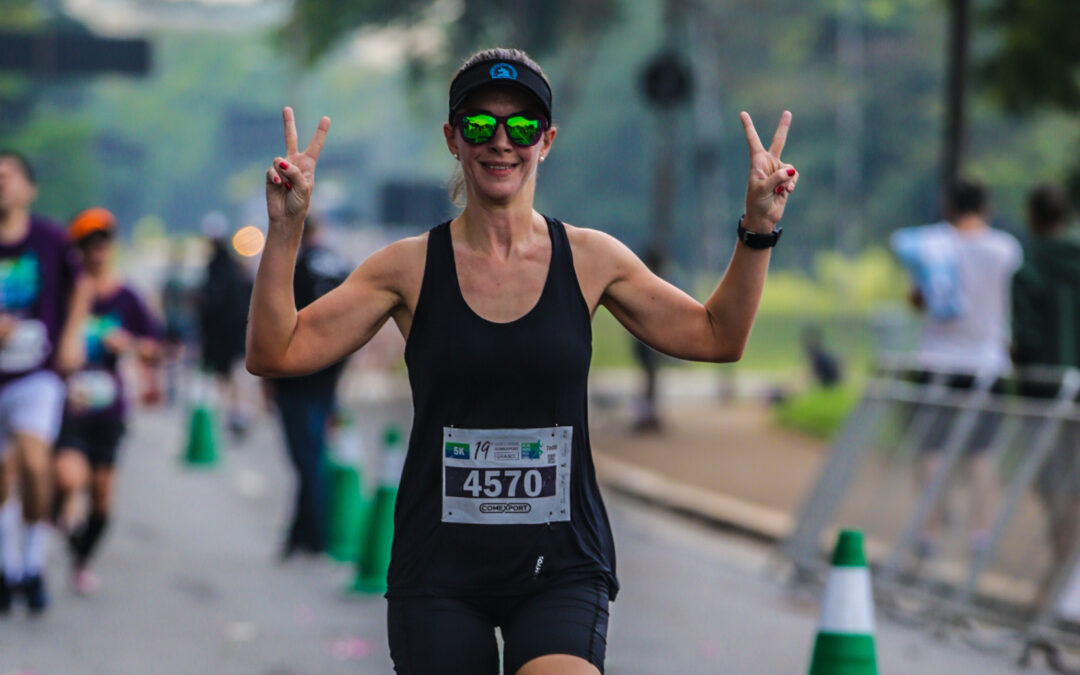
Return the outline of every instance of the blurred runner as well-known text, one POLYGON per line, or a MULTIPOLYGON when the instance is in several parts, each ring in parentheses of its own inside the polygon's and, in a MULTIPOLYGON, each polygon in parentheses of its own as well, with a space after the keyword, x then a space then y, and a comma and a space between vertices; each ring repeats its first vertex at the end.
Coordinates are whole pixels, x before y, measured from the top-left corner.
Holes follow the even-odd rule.
MULTIPOLYGON (((1071 208, 1065 191, 1056 185, 1043 185, 1032 189, 1027 198, 1027 223, 1030 235, 1024 246, 1025 261, 1013 279, 1012 296, 1013 360, 1017 366, 1039 365, 1080 367, 1080 238, 1071 226, 1071 208)), ((1062 563, 1074 546, 1080 524, 1080 425, 1069 420, 1053 453, 1040 470, 1034 487, 1048 514, 1049 532, 1055 562, 1062 563)), ((1051 398, 1056 395, 1057 386, 1038 385, 1024 381, 1021 394, 1032 397, 1051 398)))
POLYGON ((252 299, 247 364, 254 373, 287 377, 321 370, 359 349, 391 318, 407 341, 406 356, 415 414, 396 504, 387 596, 390 652, 398 672, 416 675, 447 672, 585 675, 603 672, 610 601, 618 591, 613 537, 596 479, 588 437, 587 410, 592 316, 601 303, 642 342, 671 356, 704 361, 731 361, 741 357, 758 307, 780 218, 799 174, 780 159, 792 116, 784 113, 768 150, 763 146, 748 114, 741 113, 750 159, 744 217, 729 222, 740 238, 726 273, 704 305, 654 274, 624 245, 605 233, 564 224, 533 210, 538 168, 553 147, 551 86, 538 65, 522 51, 501 49, 475 53, 458 71, 450 85, 449 117, 442 127, 448 151, 461 163, 464 212, 421 235, 397 241, 370 256, 338 287, 298 312, 292 293, 295 262, 318 159, 330 125, 324 117, 310 145, 300 152, 292 109, 283 109, 286 155, 275 159, 265 176, 269 229, 252 299), (502 667, 495 633, 498 626, 503 640, 502 667))
POLYGON ((212 212, 203 221, 203 231, 211 245, 211 255, 206 268, 206 274, 198 295, 198 315, 200 327, 200 344, 203 369, 212 375, 227 412, 228 427, 236 436, 247 432, 252 414, 243 401, 234 371, 244 354, 244 337, 251 291, 251 282, 243 267, 232 255, 227 221, 222 213, 212 212))
POLYGON ((70 373, 80 366, 84 357, 81 336, 82 326, 89 309, 91 289, 80 277, 78 254, 61 228, 28 210, 38 195, 33 170, 27 159, 14 151, 0 151, 0 437, 0 461, 6 470, 0 480, 0 555, 4 572, 0 579, 0 615, 11 610, 13 591, 21 591, 32 613, 41 613, 47 606, 44 572, 50 533, 48 523, 51 500, 51 448, 59 429, 65 392, 58 372, 70 373), (12 492, 16 485, 22 498, 22 511, 12 492))
POLYGON ((86 364, 68 378, 68 395, 55 457, 57 521, 68 536, 72 558, 72 586, 79 594, 90 594, 96 589, 97 581, 87 567, 109 522, 116 457, 125 428, 127 412, 124 383, 118 371, 120 359, 125 353, 135 353, 145 368, 144 399, 157 400, 159 396, 157 374, 151 370, 160 359, 160 328, 137 293, 119 279, 113 269, 116 223, 114 215, 102 208, 91 208, 77 215, 70 224, 69 233, 81 253, 84 269, 94 291, 92 310, 84 329, 86 364), (77 511, 78 499, 89 488, 90 512, 81 520, 77 511))
POLYGON ((839 357, 825 346, 822 332, 819 326, 811 324, 803 327, 801 334, 801 340, 812 378, 812 383, 817 386, 829 388, 839 385, 842 379, 843 372, 839 357))
MULTIPOLYGON (((896 231, 892 239, 893 246, 913 277, 912 303, 927 312, 917 356, 921 370, 912 375, 917 382, 928 383, 940 372, 946 375, 945 384, 953 389, 970 390, 978 377, 996 378, 1009 371, 1009 317, 1011 279, 1023 259, 1020 245, 1011 234, 991 227, 988 221, 989 199, 984 187, 967 181, 957 181, 945 195, 946 222, 896 231)), ((1000 416, 990 413, 981 414, 965 451, 970 461, 972 496, 969 542, 973 550, 986 545, 998 487, 996 468, 987 451, 999 425, 1000 416)), ((955 415, 938 413, 924 439, 923 453, 919 461, 919 481, 926 486, 941 464, 940 458, 955 415)), ((937 553, 939 532, 946 520, 944 497, 925 524, 919 542, 919 554, 926 556, 937 553)))
MULTIPOLYGON (((326 487, 324 478, 325 440, 328 422, 336 407, 336 387, 346 361, 342 360, 318 372, 300 377, 271 380, 275 401, 283 424, 289 456, 297 475, 297 493, 293 514, 281 555, 285 560, 297 552, 322 553, 326 547, 326 487)), ((321 242, 321 226, 309 215, 306 220, 299 248, 293 285, 297 310, 301 309, 342 283, 353 269, 350 263, 321 242)))
POLYGON ((161 303, 164 316, 164 330, 162 343, 165 378, 166 399, 170 405, 176 402, 179 389, 179 382, 197 326, 196 309, 196 299, 184 267, 184 249, 183 242, 174 240, 171 244, 169 262, 161 292, 161 303))

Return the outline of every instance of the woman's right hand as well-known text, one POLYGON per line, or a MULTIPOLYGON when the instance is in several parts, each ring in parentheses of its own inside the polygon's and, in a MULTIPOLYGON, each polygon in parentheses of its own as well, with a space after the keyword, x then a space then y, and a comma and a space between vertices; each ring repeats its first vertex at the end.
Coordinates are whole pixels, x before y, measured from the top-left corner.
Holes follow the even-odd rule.
POLYGON ((330 117, 322 117, 311 141, 302 153, 297 149, 297 134, 292 107, 284 107, 283 118, 286 153, 285 157, 277 157, 266 173, 266 197, 269 222, 301 226, 307 212, 313 187, 316 164, 330 126, 330 117))

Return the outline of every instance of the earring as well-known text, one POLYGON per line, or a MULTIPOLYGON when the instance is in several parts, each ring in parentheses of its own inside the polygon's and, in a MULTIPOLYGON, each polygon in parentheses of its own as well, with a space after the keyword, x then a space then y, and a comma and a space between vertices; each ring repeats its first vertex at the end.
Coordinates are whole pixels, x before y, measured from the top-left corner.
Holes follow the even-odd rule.
POLYGON ((539 162, 544 162, 544 161, 546 157, 544 156, 540 156, 539 158, 539 162))
POLYGON ((458 160, 460 159, 458 154, 456 153, 454 153, 453 156, 456 159, 454 160, 458 160))

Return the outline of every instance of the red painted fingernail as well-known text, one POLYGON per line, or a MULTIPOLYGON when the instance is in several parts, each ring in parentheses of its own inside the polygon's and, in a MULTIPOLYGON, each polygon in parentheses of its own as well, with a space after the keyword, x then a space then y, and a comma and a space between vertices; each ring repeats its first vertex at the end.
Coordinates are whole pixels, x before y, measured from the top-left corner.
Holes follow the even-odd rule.
POLYGON ((273 176, 273 182, 275 183, 279 183, 281 182, 279 177, 275 176, 274 178, 273 176))
POLYGON ((792 176, 794 176, 796 172, 796 170, 792 168, 788 168, 790 169, 787 169, 787 175, 792 176))
POLYGON ((293 189, 292 188, 291 183, 287 181, 285 183, 285 187, 289 190, 293 189))
POLYGON ((282 170, 287 170, 289 167, 289 163, 282 161, 279 166, 282 170))
POLYGON ((781 186, 777 186, 776 191, 775 189, 776 194, 783 194, 783 193, 785 189, 783 185, 779 185, 781 186))

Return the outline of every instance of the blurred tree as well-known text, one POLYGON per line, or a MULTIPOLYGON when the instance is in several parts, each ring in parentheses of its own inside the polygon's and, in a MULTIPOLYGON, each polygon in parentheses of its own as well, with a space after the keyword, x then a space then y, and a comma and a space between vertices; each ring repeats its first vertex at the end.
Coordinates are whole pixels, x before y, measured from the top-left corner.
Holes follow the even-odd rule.
MULTIPOLYGON (((987 79, 992 92, 1008 112, 1018 115, 1028 115, 1041 108, 1058 109, 1072 114, 1080 109, 1080 29, 1080 3, 1075 0, 998 0, 995 7, 987 13, 987 23, 1000 37, 1000 46, 982 66, 982 75, 987 79)), ((1080 162, 1075 162, 1066 179, 1072 197, 1080 201, 1080 162)))
MULTIPOLYGON (((14 148, 28 155, 34 164, 42 188, 35 210, 60 220, 66 219, 87 205, 96 187, 97 174, 89 153, 93 135, 86 120, 67 112, 81 103, 84 89, 78 84, 66 86, 40 78, 33 78, 14 73, 0 72, 0 146, 14 148), (56 185, 64 185, 64 190, 54 189, 56 185)), ((3 10, 0 14, 0 28, 17 30, 49 28, 72 29, 73 24, 48 12, 38 0, 2 0, 3 10)))
MULTIPOLYGON (((620 17, 622 0, 297 0, 291 21, 282 29, 282 37, 303 63, 310 67, 336 46, 338 42, 357 28, 385 26, 442 25, 446 34, 450 54, 463 55, 475 49, 498 45, 522 48, 538 58, 561 48, 568 52, 569 62, 576 65, 562 73, 557 93, 562 113, 575 108, 600 44, 599 38, 620 17)), ((427 73, 431 62, 429 35, 422 34, 406 50, 408 72, 415 81, 427 73)))
POLYGON ((292 19, 283 32, 298 51, 303 62, 311 66, 335 46, 339 40, 357 28, 371 25, 414 24, 436 15, 450 20, 449 35, 451 51, 460 53, 489 42, 498 37, 501 42, 541 54, 550 51, 567 40, 592 38, 602 33, 619 16, 619 0, 460 0, 456 2, 424 0, 297 0, 292 19))
POLYGON ((0 17, 0 26, 5 28, 24 27, 35 24, 42 18, 40 4, 37 0, 3 0, 3 13, 0 17))
POLYGON ((958 178, 963 160, 966 116, 965 112, 967 76, 969 57, 971 7, 970 0, 948 0, 948 41, 946 71, 945 114, 942 183, 944 189, 953 184, 958 178))
POLYGON ((1080 111, 1080 3, 1075 0, 998 0, 996 7, 987 13, 988 24, 1001 36, 1000 48, 984 63, 983 74, 988 77, 991 89, 1011 113, 1025 113, 1044 106, 1058 107, 1068 111, 1080 111))

